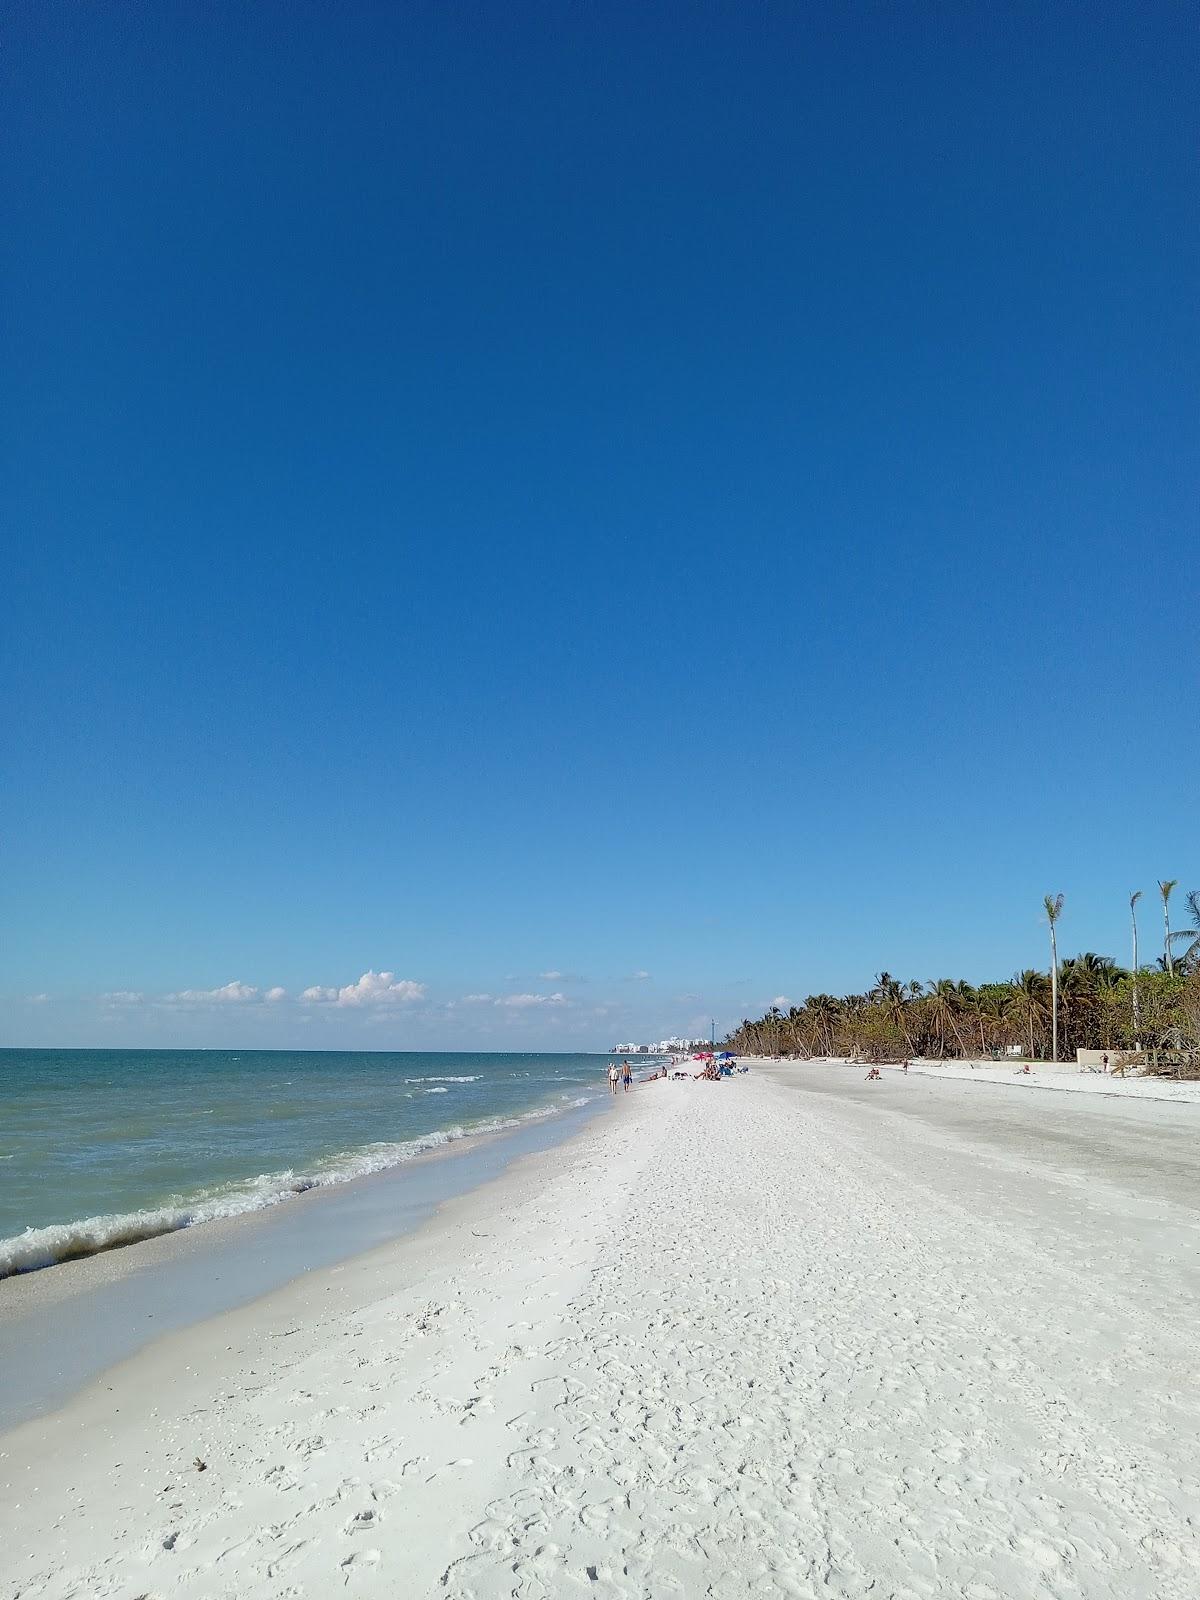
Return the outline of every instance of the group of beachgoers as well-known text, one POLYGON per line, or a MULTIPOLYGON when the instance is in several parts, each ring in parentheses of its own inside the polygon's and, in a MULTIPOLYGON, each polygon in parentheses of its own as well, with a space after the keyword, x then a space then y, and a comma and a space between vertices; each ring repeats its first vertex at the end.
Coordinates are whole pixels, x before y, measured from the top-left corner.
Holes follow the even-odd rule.
MULTIPOLYGON (((749 1068, 731 1058, 724 1060, 711 1057, 696 1057, 702 1069, 693 1073, 673 1059, 670 1063, 659 1065, 654 1072, 641 1079, 642 1084, 664 1079, 706 1081, 715 1081, 740 1073, 749 1073, 749 1068)), ((619 1065, 615 1061, 611 1063, 607 1074, 610 1091, 614 1096, 621 1090, 628 1092, 635 1085, 630 1061, 626 1060, 619 1065)))
MULTIPOLYGON (((882 1081, 882 1072, 878 1066, 872 1066, 867 1075, 865 1081, 882 1081)), ((1031 1065, 1026 1063, 1015 1069, 1016 1075, 1033 1075, 1031 1065)), ((1098 1071, 1109 1071, 1109 1056, 1104 1054, 1102 1068, 1090 1069, 1098 1071)), ((906 1060, 898 1064, 902 1072, 907 1076, 909 1069, 909 1062, 906 1060)), ((970 1066, 976 1066, 973 1061, 970 1066)))

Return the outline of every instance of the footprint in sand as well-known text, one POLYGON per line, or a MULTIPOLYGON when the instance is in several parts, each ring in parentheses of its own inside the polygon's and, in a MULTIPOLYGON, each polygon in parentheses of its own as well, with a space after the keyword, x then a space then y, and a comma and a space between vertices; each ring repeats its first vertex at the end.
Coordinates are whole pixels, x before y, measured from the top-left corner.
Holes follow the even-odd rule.
POLYGON ((265 1568, 267 1579, 274 1579, 284 1575, 298 1563, 301 1553, 307 1547, 307 1541, 302 1539, 294 1542, 272 1558, 265 1568))
POLYGON ((351 1535, 374 1531, 381 1520, 381 1513, 373 1508, 366 1508, 355 1513, 343 1527, 342 1532, 347 1535, 351 1535))
POLYGON ((347 1584, 355 1579, 366 1576, 378 1565, 381 1559, 381 1552, 376 1549, 367 1549, 350 1555, 341 1561, 340 1566, 344 1580, 347 1584))

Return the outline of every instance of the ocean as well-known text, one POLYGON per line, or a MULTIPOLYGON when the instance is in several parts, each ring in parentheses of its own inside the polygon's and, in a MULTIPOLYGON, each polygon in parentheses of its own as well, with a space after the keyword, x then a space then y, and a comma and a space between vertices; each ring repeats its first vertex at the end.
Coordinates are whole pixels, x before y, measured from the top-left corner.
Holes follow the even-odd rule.
POLYGON ((309 1189, 337 1184, 402 1164, 425 1152, 471 1135, 493 1133, 557 1113, 605 1093, 608 1057, 596 1055, 241 1051, 61 1050, 0 1050, 0 1278, 204 1222, 286 1202, 309 1189))

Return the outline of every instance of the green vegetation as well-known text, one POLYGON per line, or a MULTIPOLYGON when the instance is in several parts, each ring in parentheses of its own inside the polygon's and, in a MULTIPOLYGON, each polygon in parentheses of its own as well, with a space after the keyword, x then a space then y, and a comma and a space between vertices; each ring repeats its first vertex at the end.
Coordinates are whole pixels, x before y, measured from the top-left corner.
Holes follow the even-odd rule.
MULTIPOLYGON (((1026 969, 1007 981, 978 984, 949 979, 903 982, 882 971, 868 992, 841 996, 815 994, 785 1012, 773 1005, 760 1019, 745 1019, 727 1038, 726 1047, 745 1053, 859 1057, 876 1060, 927 1057, 985 1058, 1018 1047, 1027 1057, 1073 1059, 1078 1046, 1113 1051, 1194 1049, 1200 1046, 1200 890, 1185 897, 1191 928, 1177 932, 1164 925, 1164 953, 1155 967, 1122 968, 1113 958, 1089 951, 1058 961, 1057 931, 1063 908, 1063 896, 1046 896, 1045 907, 1051 938, 1051 971, 1026 969)), ((1141 891, 1130 896, 1134 959, 1137 951, 1136 903, 1141 891)), ((1160 883, 1165 918, 1173 881, 1160 883)))

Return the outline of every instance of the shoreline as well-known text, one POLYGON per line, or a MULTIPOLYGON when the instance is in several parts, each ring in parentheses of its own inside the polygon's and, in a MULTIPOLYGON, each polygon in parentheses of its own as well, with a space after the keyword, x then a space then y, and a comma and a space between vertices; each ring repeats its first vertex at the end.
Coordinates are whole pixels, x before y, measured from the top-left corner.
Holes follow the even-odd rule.
MULTIPOLYGON (((270 1210, 313 1192, 340 1188, 364 1178, 386 1174, 467 1140, 503 1134, 581 1106, 599 1094, 597 1058, 546 1056, 576 1070, 570 1075, 552 1075, 516 1103, 502 1070, 484 1091, 479 1105, 474 1085, 487 1084, 488 1074, 396 1076, 367 1086, 392 1096, 385 1139, 372 1102, 372 1121, 339 1128, 331 1137, 327 1121, 314 1145, 311 1116, 329 1086, 305 1080, 311 1052, 246 1052, 249 1061, 276 1055, 308 1090, 288 1101, 293 1079, 259 1085, 253 1072, 241 1070, 234 1117, 248 1117, 245 1084, 255 1084, 254 1104, 283 1094, 284 1105, 270 1104, 269 1112, 299 1119, 300 1135, 292 1149, 264 1148, 252 1115, 236 1166, 220 1160, 203 1164, 181 1162, 181 1144, 195 1134, 194 1117, 214 1116, 217 1106, 197 1107, 176 1116, 165 1113, 167 1164, 139 1188, 110 1181, 105 1188, 86 1187, 73 1201, 45 1208, 28 1193, 23 1207, 7 1207, 0 1247, 0 1282, 202 1226, 270 1210), (465 1100, 438 1101, 439 1114, 406 1114, 402 1103, 426 1096, 445 1096, 463 1088, 465 1100), (581 1075, 577 1063, 588 1059, 591 1070, 581 1075), (572 1082, 574 1092, 553 1087, 572 1082), (41 1218, 22 1227, 31 1213, 41 1218)), ((229 1052, 79 1051, 90 1072, 84 1092, 96 1093, 96 1062, 111 1054, 124 1068, 141 1057, 153 1062, 178 1054, 190 1067, 210 1054, 228 1071, 243 1058, 229 1052)), ((410 1070, 419 1064, 497 1066, 534 1060, 528 1056, 413 1053, 410 1070)), ((26 1120, 16 1079, 15 1150, 6 1159, 20 1159, 22 1139, 35 1144, 40 1130, 26 1120)), ((99 1150, 112 1154, 113 1122, 99 1114, 99 1150)), ((219 1099, 220 1081, 188 1086, 185 1105, 196 1092, 219 1099)), ((396 1063, 396 1053, 360 1052, 358 1058, 373 1065, 396 1063)), ((32 1174, 18 1167, 18 1185, 35 1186, 32 1174)), ((350 1086, 350 1099, 362 1098, 363 1083, 350 1086)), ((128 1100, 131 1088, 128 1076, 117 1091, 128 1100)), ((34 1076, 34 1094, 50 1090, 34 1076)), ((19 1062, 37 1052, 11 1052, 19 1062)), ((57 1060, 63 1052, 44 1052, 57 1060)))
POLYGON ((62 1406, 79 1390, 162 1335, 180 1331, 263 1298, 307 1274, 344 1262, 417 1232, 444 1205, 489 1183, 512 1163, 565 1142, 610 1108, 608 1095, 595 1094, 585 1102, 531 1118, 511 1128, 465 1135, 384 1170, 297 1194, 284 1204, 217 1218, 0 1279, 0 1365, 8 1379, 0 1399, 0 1432, 62 1406))

